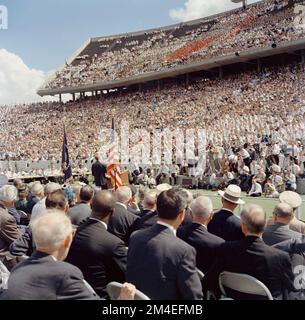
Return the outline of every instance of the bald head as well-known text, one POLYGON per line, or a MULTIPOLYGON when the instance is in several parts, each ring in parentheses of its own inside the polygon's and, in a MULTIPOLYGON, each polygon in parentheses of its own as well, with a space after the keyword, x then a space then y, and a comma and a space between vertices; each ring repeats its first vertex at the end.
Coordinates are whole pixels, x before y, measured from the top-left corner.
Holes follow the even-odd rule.
POLYGON ((288 224, 290 223, 294 216, 294 212, 292 207, 289 204, 285 203, 279 203, 274 209, 273 213, 274 217, 274 221, 279 223, 288 224))
POLYGON ((130 201, 132 197, 132 193, 131 189, 127 186, 123 186, 119 188, 118 188, 115 193, 117 201, 126 205, 127 205, 129 201, 130 201))
POLYGON ((246 204, 240 214, 241 222, 242 226, 242 230, 245 235, 252 235, 261 236, 265 228, 266 224, 266 214, 263 209, 263 208, 257 205, 253 204, 246 204))
POLYGON ((150 191, 150 192, 145 193, 144 198, 144 207, 145 209, 154 210, 156 209, 156 200, 157 202, 156 192, 154 192, 150 191))
POLYGON ((211 202, 210 198, 203 196, 198 196, 193 202, 191 206, 192 215, 195 217, 203 218, 207 217, 212 213, 213 209, 212 200, 211 202))
POLYGON ((91 216, 96 219, 103 220, 110 217, 113 213, 115 208, 116 200, 114 196, 110 191, 105 190, 96 192, 93 198, 91 205, 92 212, 91 216))

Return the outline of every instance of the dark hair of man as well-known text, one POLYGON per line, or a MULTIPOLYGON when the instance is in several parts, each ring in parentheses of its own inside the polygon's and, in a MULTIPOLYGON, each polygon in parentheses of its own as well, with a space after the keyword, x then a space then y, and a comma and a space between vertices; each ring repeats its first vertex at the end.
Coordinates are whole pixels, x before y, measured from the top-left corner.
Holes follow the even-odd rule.
POLYGON ((163 219, 170 220, 174 220, 178 218, 179 213, 183 211, 186 207, 186 202, 184 198, 179 194, 180 189, 169 189, 171 190, 164 191, 158 196, 157 201, 157 212, 159 217, 163 219))
POLYGON ((91 205, 92 212, 91 216, 94 218, 101 220, 106 218, 107 216, 111 217, 114 211, 116 203, 116 200, 114 196, 111 192, 106 190, 102 190, 95 193, 91 205))
POLYGON ((64 190, 57 190, 47 195, 46 200, 46 208, 48 209, 52 209, 65 210, 65 208, 68 202, 67 196, 64 190))
POLYGON ((80 200, 87 203, 87 202, 91 201, 92 197, 93 199, 94 194, 94 190, 91 186, 87 185, 81 188, 79 198, 80 196, 80 200))

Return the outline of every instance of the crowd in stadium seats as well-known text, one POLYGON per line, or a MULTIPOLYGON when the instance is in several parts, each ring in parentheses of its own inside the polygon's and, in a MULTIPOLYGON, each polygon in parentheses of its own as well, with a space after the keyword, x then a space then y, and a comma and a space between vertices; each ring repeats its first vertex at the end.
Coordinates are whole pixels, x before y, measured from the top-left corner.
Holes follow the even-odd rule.
POLYGON ((0 189, 0 300, 19 300, 23 299, 48 300, 84 300, 109 299, 110 293, 108 286, 113 281, 124 284, 119 299, 134 299, 137 288, 145 299, 164 300, 198 300, 210 298, 218 299, 225 295, 235 299, 260 299, 265 298, 281 300, 304 300, 304 288, 298 285, 298 267, 304 265, 304 243, 305 223, 296 218, 296 211, 303 201, 297 193, 289 191, 282 193, 270 219, 259 205, 245 204, 241 197, 241 189, 235 185, 230 185, 223 191, 219 191, 223 207, 215 211, 211 199, 205 196, 193 195, 190 191, 162 183, 154 190, 146 188, 138 190, 132 186, 123 186, 113 192, 88 185, 61 186, 55 183, 49 183, 43 187, 38 181, 28 185, 20 180, 15 180, 13 185, 3 184, 0 189), (242 290, 242 283, 235 283, 235 292, 224 293, 219 284, 219 278, 224 271, 251 276, 265 284, 265 294, 242 290), (239 219, 236 215, 239 205, 243 205, 239 219), (23 217, 21 223, 18 215, 23 217))
MULTIPOLYGON (((188 175, 199 176, 205 186, 212 189, 225 187, 230 181, 234 181, 252 195, 265 194, 270 197, 278 197, 279 193, 285 190, 296 190, 296 180, 303 175, 305 158, 304 149, 304 91, 302 87, 305 75, 304 66, 300 64, 292 64, 287 66, 269 68, 260 73, 250 72, 235 76, 228 76, 222 79, 202 79, 192 83, 188 87, 173 85, 160 90, 134 93, 115 93, 99 99, 89 97, 85 100, 62 104, 55 102, 9 107, 4 107, 2 112, 1 141, 2 160, 21 160, 32 161, 44 159, 50 160, 50 168, 44 172, 39 171, 38 175, 60 174, 60 166, 55 168, 53 161, 60 160, 62 141, 63 123, 66 126, 70 156, 74 171, 85 174, 90 168, 84 166, 84 159, 92 159, 96 151, 101 150, 106 156, 110 141, 109 133, 102 134, 101 127, 110 127, 114 108, 116 114, 117 130, 120 131, 119 120, 127 120, 130 125, 130 147, 141 147, 141 144, 149 144, 153 141, 146 141, 147 137, 143 136, 143 140, 133 137, 134 129, 145 129, 149 131, 156 129, 205 129, 207 133, 207 171, 198 173, 189 170, 188 175), (277 182, 267 179, 275 167, 277 182)), ((132 158, 128 168, 135 183, 155 185, 163 181, 170 182, 172 174, 178 175, 183 172, 183 167, 191 167, 189 159, 180 158, 176 153, 175 164, 160 166, 150 162, 142 167, 140 158, 132 158)), ((22 174, 13 167, 0 170, 11 178, 22 174)), ((198 149, 193 159, 193 165, 198 159, 198 149)))
MULTIPOLYGON (((51 88, 68 87, 95 83, 99 81, 112 81, 151 72, 161 71, 181 65, 204 60, 205 59, 238 53, 251 49, 266 47, 283 42, 304 38, 304 27, 302 16, 286 1, 279 1, 269 0, 250 6, 245 10, 240 9, 232 13, 228 13, 214 17, 204 19, 201 23, 192 25, 183 24, 170 30, 157 30, 129 38, 124 36, 118 39, 113 39, 113 45, 102 46, 103 40, 98 41, 100 47, 91 50, 89 54, 81 55, 70 64, 66 64, 61 71, 57 72, 55 78, 48 83, 46 87, 51 88)), ((110 42, 107 37, 104 42, 110 42)))

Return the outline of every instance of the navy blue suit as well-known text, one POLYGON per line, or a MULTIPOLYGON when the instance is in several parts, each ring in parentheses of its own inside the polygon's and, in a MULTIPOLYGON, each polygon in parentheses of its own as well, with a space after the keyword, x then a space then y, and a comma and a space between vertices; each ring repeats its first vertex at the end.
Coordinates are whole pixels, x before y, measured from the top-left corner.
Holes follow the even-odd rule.
POLYGON ((292 272, 292 267, 289 255, 282 251, 271 247, 265 244, 261 238, 249 236, 240 241, 225 242, 218 250, 216 261, 204 278, 204 286, 205 288, 214 292, 218 295, 220 294, 218 283, 219 274, 224 271, 247 274, 257 279, 266 285, 275 299, 283 299, 288 297, 288 293, 294 290, 293 286, 294 276, 292 272))
POLYGON ((222 209, 214 214, 212 219, 208 225, 208 231, 213 234, 227 241, 232 241, 244 239, 244 235, 241 230, 241 226, 240 219, 234 215, 230 210, 222 209))
POLYGON ((221 238, 214 235, 208 232, 207 228, 197 223, 193 223, 190 225, 184 226, 178 229, 177 236, 192 246, 196 249, 196 256, 197 266, 203 273, 207 272, 215 261, 216 257, 216 251, 225 241, 221 238))
POLYGON ((131 235, 128 252, 126 280, 134 284, 140 290, 153 300, 195 300, 202 299, 202 289, 199 277, 196 271, 196 254, 195 249, 174 235, 173 231, 165 226, 156 223, 154 226, 148 229, 135 232, 131 235))

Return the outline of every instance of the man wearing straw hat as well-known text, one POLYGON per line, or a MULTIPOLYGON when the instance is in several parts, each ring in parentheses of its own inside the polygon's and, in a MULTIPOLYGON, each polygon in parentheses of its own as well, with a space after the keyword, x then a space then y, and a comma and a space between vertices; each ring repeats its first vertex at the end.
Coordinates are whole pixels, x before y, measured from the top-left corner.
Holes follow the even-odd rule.
POLYGON ((299 232, 303 234, 305 233, 305 223, 297 218, 298 211, 302 204, 302 199, 298 193, 291 191, 286 191, 282 193, 281 192, 279 199, 281 203, 285 203, 289 205, 293 208, 294 216, 289 225, 289 227, 291 230, 299 232))
POLYGON ((208 231, 227 241, 231 241, 240 240, 244 238, 244 234, 242 233, 241 228, 240 219, 234 215, 234 211, 238 206, 246 203, 241 199, 241 190, 239 186, 233 185, 229 185, 225 191, 218 191, 218 192, 222 198, 222 209, 214 214, 213 218, 208 225, 208 231))

